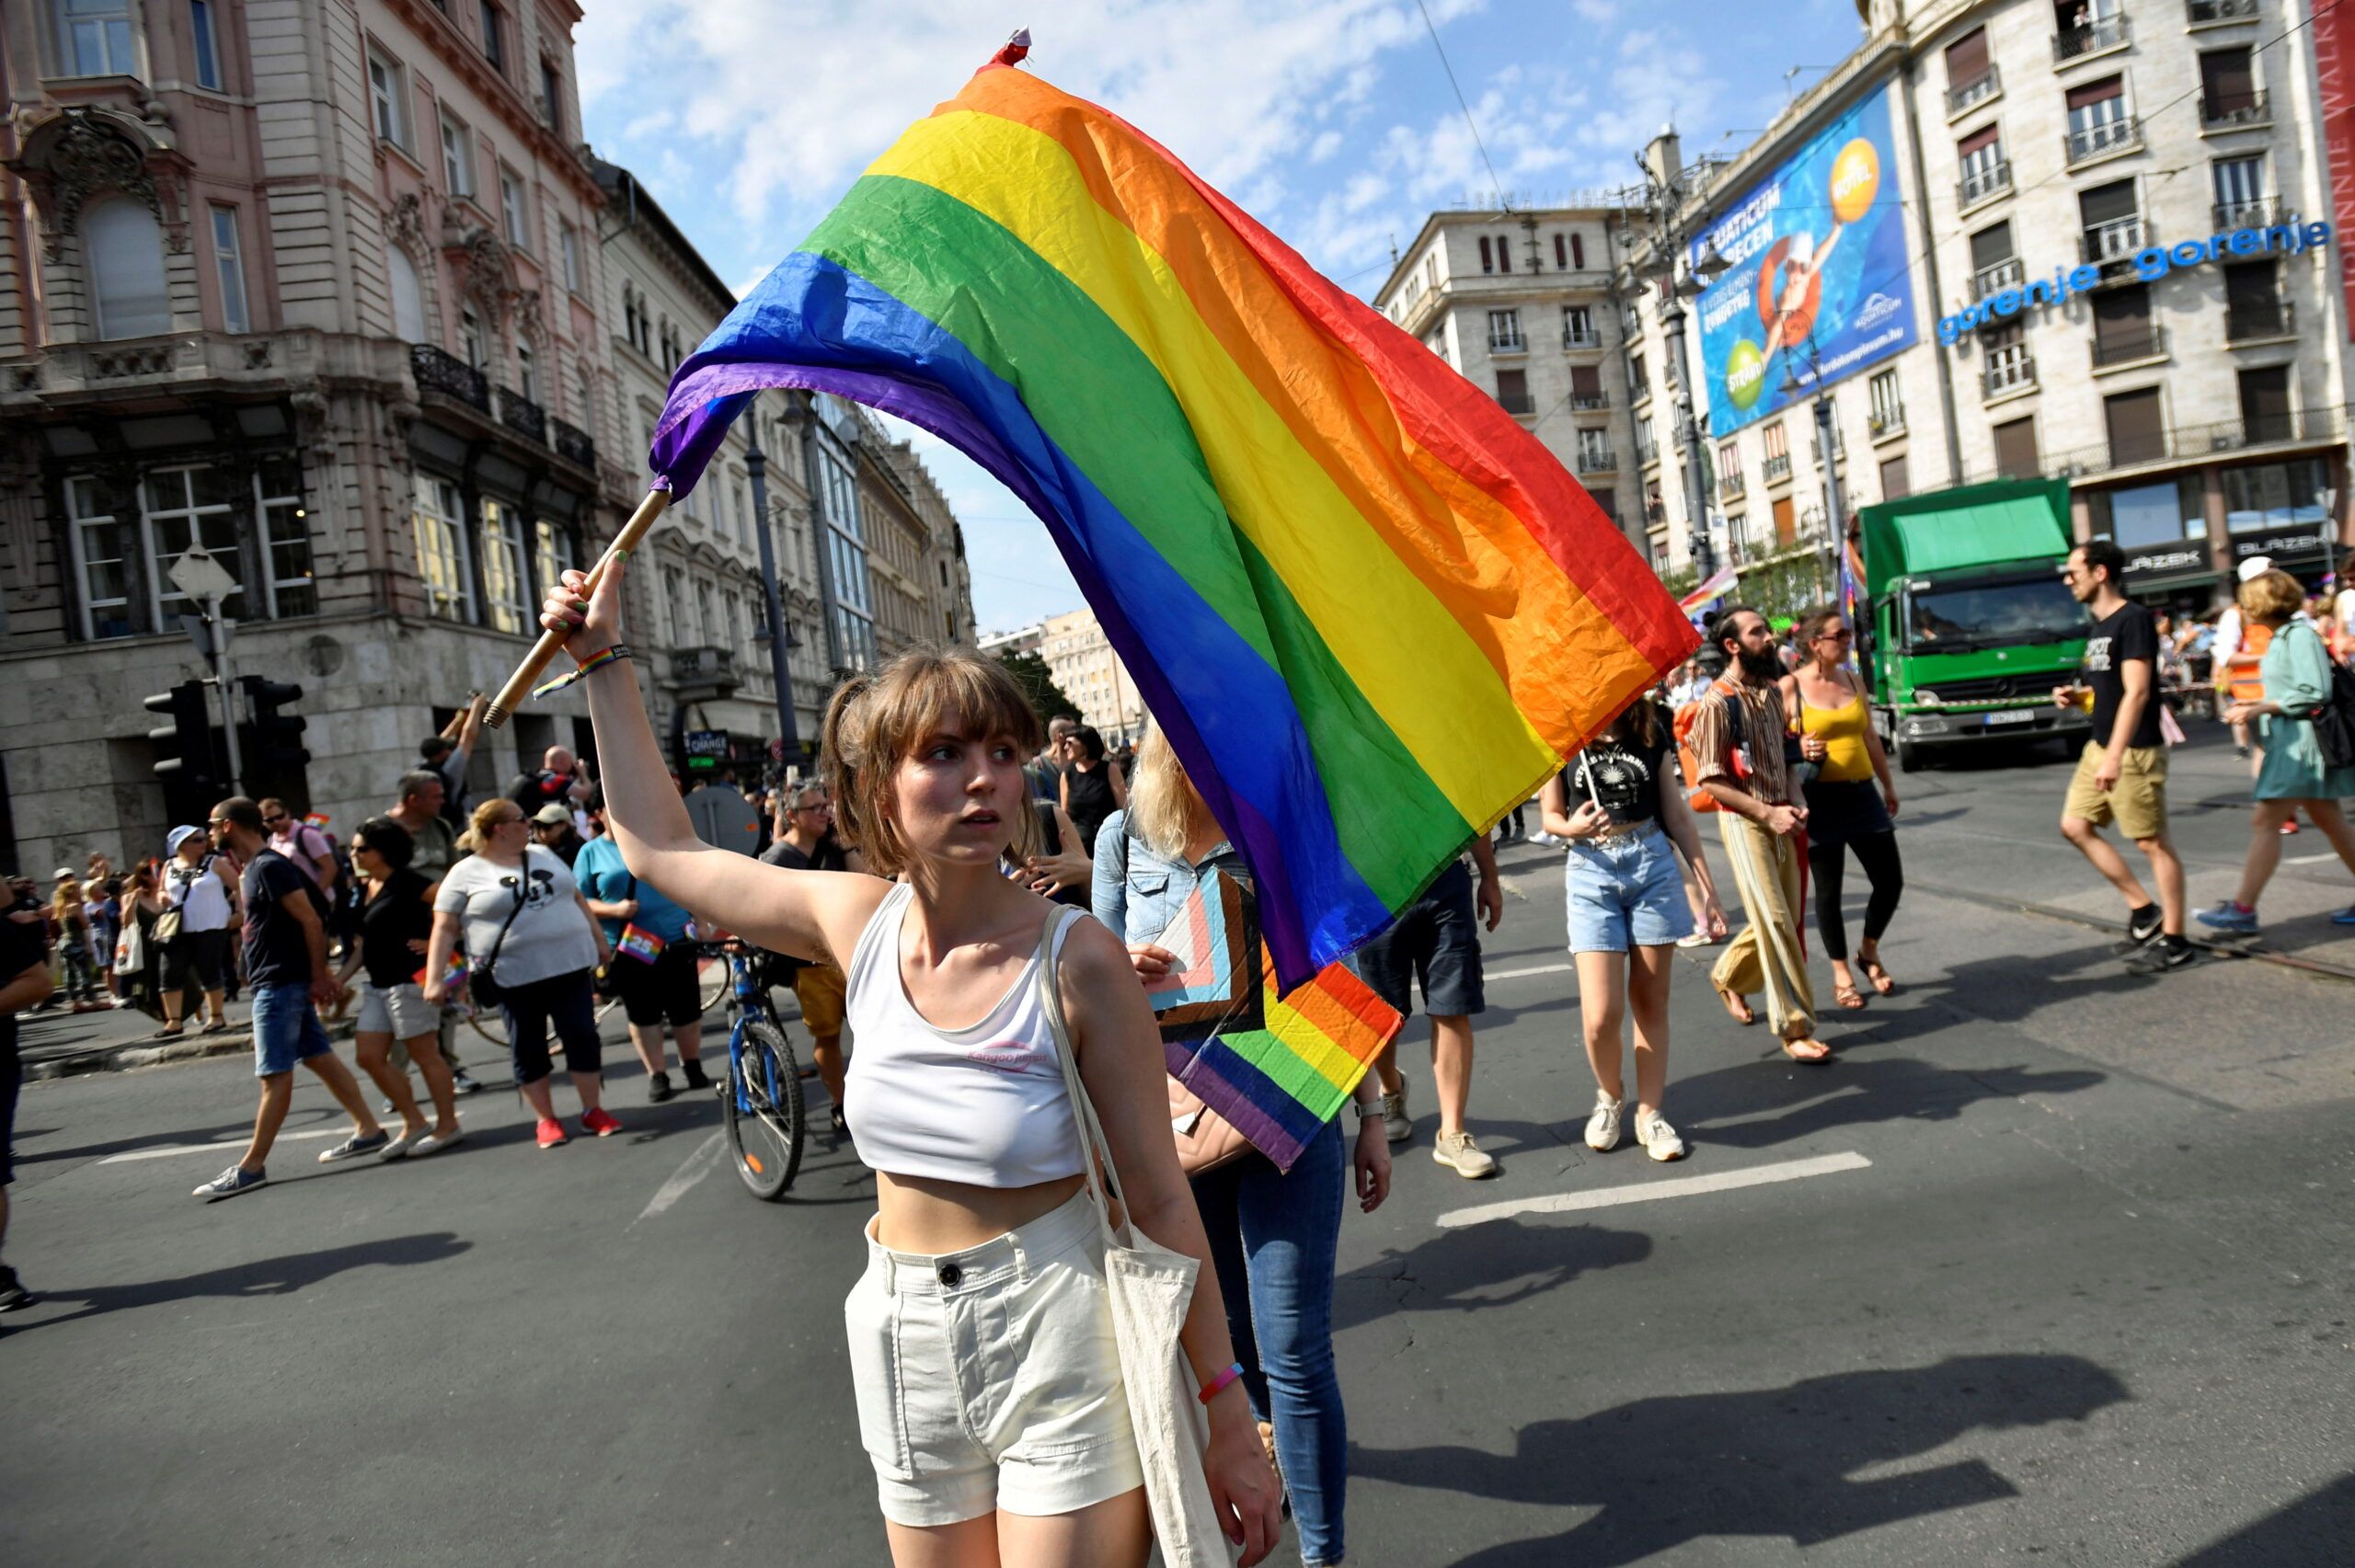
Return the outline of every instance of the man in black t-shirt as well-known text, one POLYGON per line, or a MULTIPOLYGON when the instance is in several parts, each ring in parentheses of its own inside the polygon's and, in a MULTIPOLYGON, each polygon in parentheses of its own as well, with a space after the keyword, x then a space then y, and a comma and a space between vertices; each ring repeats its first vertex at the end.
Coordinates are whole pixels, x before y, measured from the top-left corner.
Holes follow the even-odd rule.
POLYGON ((2189 963, 2195 955, 2185 938, 2186 873, 2168 836, 2165 792, 2168 763, 2159 719, 2158 637, 2154 614, 2122 593, 2124 553, 2110 540, 2097 539, 2074 548, 2062 572, 2073 594, 2092 614, 2081 681, 2053 689, 2053 703, 2063 707, 2090 701, 2092 729, 2068 791, 2060 830, 2117 889, 2128 906, 2128 967, 2139 973, 2156 973, 2189 963), (2159 886, 2156 902, 2099 828, 2113 820, 2146 856, 2159 886))
POLYGON ((299 1062, 311 1068, 354 1122, 354 1135, 319 1154, 323 1163, 382 1151, 391 1141, 371 1114, 350 1070, 334 1054, 314 1004, 333 1001, 343 990, 327 960, 326 898, 293 863, 269 847, 256 802, 239 795, 221 802, 211 813, 208 825, 215 849, 230 852, 246 866, 241 881, 244 958, 249 990, 260 1102, 252 1140, 241 1160, 192 1194, 205 1199, 236 1195, 267 1182, 265 1162, 292 1102, 293 1068, 299 1062))

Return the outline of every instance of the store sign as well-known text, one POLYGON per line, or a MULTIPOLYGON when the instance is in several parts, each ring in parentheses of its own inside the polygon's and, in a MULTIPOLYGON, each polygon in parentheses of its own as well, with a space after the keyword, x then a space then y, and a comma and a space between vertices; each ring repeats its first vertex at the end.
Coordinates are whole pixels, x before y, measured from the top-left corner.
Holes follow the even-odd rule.
POLYGON ((724 730, 695 730, 686 732, 684 738, 684 750, 688 772, 716 772, 729 754, 729 733, 724 730))
POLYGON ((2130 580, 2205 571, 2209 568, 2208 551, 2200 546, 2180 546, 2140 551, 2128 555, 2124 576, 2130 580))
POLYGON ((2278 559, 2282 557, 2322 553, 2326 547, 2324 536, 2318 527, 2292 527, 2288 529, 2234 538, 2231 543, 2233 555, 2236 562, 2258 555, 2278 559))
MULTIPOLYGON (((2174 269, 2205 265, 2236 258, 2273 254, 2297 255, 2331 242, 2334 228, 2328 222, 2315 221, 2242 229, 2165 246, 2148 246, 2130 258, 2136 276, 2142 281, 2157 281, 2174 269)), ((2089 263, 2056 269, 2051 277, 1995 292, 1938 321, 1939 341, 1951 345, 1972 329, 2016 315, 2032 304, 2054 305, 2095 287, 2104 280, 2101 266, 2089 263)))

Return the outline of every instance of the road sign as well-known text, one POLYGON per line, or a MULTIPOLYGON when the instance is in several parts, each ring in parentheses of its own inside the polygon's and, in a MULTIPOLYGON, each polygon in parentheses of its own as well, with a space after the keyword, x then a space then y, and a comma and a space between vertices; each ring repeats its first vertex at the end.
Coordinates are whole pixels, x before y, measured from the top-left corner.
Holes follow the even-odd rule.
POLYGON ((173 585, 190 599, 201 604, 226 600, 239 591, 239 583, 201 545, 191 544, 167 575, 173 585))
POLYGON ((179 624, 201 655, 210 660, 225 654, 237 623, 225 616, 209 621, 201 615, 186 614, 179 617, 179 624))

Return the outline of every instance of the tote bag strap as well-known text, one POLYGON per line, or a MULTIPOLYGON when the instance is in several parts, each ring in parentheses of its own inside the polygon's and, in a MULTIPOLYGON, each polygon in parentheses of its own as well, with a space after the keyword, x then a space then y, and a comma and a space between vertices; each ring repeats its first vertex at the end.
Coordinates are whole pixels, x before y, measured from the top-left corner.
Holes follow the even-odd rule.
POLYGON ((1050 1027, 1080 1135, 1084 1177, 1101 1229, 1108 1241, 1121 1246, 1131 1245, 1125 1216, 1119 1228, 1112 1225, 1103 1179, 1109 1176, 1116 1196, 1120 1191, 1118 1174, 1095 1107, 1081 1079, 1061 1001, 1055 962, 1059 934, 1071 921, 1080 918, 1078 910, 1055 905, 1045 923, 1037 957, 1038 990, 1050 1027))

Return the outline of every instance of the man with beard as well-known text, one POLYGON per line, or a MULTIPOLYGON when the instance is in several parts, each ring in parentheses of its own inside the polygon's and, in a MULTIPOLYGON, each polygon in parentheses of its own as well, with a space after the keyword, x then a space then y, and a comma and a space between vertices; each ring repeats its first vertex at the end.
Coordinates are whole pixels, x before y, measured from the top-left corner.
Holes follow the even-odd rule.
POLYGON ((1771 1025, 1792 1060, 1813 1063, 1830 1060, 1830 1049, 1816 1038, 1811 990, 1799 934, 1803 860, 1798 839, 1807 818, 1785 755, 1786 715, 1777 681, 1783 673, 1773 630, 1763 615, 1747 607, 1732 607, 1719 618, 1712 635, 1729 658, 1723 694, 1700 704, 1688 737, 1699 784, 1718 806, 1720 830, 1748 921, 1714 967, 1713 983, 1730 1015, 1744 1025, 1756 1021, 1747 995, 1763 990, 1771 1025))

